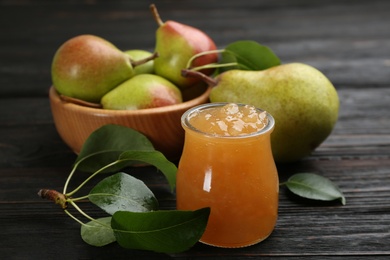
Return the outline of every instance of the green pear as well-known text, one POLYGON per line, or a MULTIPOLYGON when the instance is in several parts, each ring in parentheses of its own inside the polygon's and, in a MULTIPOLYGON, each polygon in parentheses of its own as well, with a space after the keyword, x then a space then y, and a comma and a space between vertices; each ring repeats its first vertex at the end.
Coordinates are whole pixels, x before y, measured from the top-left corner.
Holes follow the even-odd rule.
MULTIPOLYGON (((100 102, 101 97, 121 83, 134 75, 134 66, 145 63, 148 59, 135 62, 131 61, 130 57, 111 43, 100 37, 92 35, 80 35, 68 40, 59 47, 55 54, 52 62, 51 71, 53 85, 58 92, 62 95, 72 98, 90 102, 100 102)), ((153 59, 155 55, 149 59, 153 59)))
POLYGON ((267 111, 275 118, 275 128, 271 136, 273 154, 276 162, 293 162, 307 156, 327 138, 333 129, 338 117, 339 105, 339 99, 335 88, 325 75, 311 66, 300 63, 291 63, 273 67, 265 70, 259 71, 229 70, 208 81, 215 86, 210 92, 210 102, 233 102, 250 104, 267 111))
POLYGON ((181 91, 173 84, 169 81, 157 75, 149 74, 141 74, 135 76, 124 82, 103 96, 101 102, 103 109, 122 110, 135 110, 140 109, 161 107, 181 103, 182 99, 181 91))
MULTIPOLYGON (((170 21, 162 22, 155 6, 151 4, 151 9, 154 15, 155 19, 159 26, 156 32, 156 43, 155 50, 160 56, 154 60, 154 66, 155 74, 159 75, 169 80, 181 89, 191 86, 200 81, 198 78, 186 78, 181 75, 181 70, 187 68, 187 64, 194 55, 207 51, 216 50, 216 46, 212 39, 204 32, 196 28, 174 21, 170 21)), ((196 67, 208 64, 218 62, 218 55, 214 53, 211 54, 203 55, 193 61, 190 67, 196 67)), ((207 70, 202 70, 203 73, 209 75, 214 71, 209 69, 207 70)))
MULTIPOLYGON (((142 74, 154 74, 154 60, 151 60, 141 65, 134 67, 134 73, 135 75, 142 74)), ((128 50, 124 52, 129 55, 132 60, 140 60, 149 57, 153 55, 153 53, 149 52, 150 51, 135 49, 131 49, 133 50, 128 50)))

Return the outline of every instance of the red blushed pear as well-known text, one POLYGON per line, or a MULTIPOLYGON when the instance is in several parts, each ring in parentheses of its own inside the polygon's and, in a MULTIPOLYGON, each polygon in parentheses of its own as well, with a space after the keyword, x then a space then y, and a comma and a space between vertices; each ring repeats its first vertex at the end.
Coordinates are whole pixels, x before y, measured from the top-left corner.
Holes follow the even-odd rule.
POLYGON ((130 78, 134 75, 134 67, 155 58, 158 54, 154 54, 146 59, 135 61, 131 60, 130 56, 119 49, 111 43, 100 37, 92 35, 79 35, 63 43, 56 52, 53 59, 51 69, 52 81, 55 88, 60 94, 68 98, 91 102, 99 103, 102 96, 122 82, 130 78))
MULTIPOLYGON (((159 27, 156 32, 156 43, 155 50, 160 56, 154 60, 154 65, 155 73, 169 80, 182 89, 199 82, 199 79, 195 78, 186 78, 181 75, 181 70, 187 68, 187 64, 194 55, 205 52, 216 50, 216 45, 210 37, 202 31, 196 28, 173 21, 162 22, 155 6, 153 3, 150 7, 157 23, 158 23, 159 27)), ((217 62, 218 60, 218 56, 215 52, 211 54, 203 55, 193 60, 191 67, 198 67, 217 62)), ((202 70, 205 75, 210 75, 213 71, 212 69, 202 70)))
POLYGON ((181 91, 173 84, 171 82, 160 76, 151 74, 139 74, 124 82, 103 96, 101 102, 103 109, 120 110, 134 110, 167 106, 177 104, 182 102, 182 98, 181 91))

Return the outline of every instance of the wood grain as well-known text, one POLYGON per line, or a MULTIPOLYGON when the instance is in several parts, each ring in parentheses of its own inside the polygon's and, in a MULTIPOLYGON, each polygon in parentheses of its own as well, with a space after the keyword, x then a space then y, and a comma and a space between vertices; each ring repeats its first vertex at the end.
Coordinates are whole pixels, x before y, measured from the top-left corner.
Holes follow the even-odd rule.
MULTIPOLYGON (((390 2, 383 0, 329 0, 232 1, 200 0, 172 1, 164 0, 156 2, 163 19, 177 20, 205 30, 221 48, 236 40, 251 39, 270 46, 284 62, 303 62, 315 66, 331 79, 339 93, 341 105, 338 123, 331 135, 312 155, 297 163, 277 165, 281 183, 297 172, 314 172, 329 178, 343 191, 348 203, 344 207, 338 202, 314 202, 297 197, 282 186, 280 192, 279 218, 275 230, 267 240, 254 246, 240 249, 224 249, 198 244, 188 251, 180 254, 164 255, 151 252, 124 249, 115 244, 100 248, 91 247, 81 240, 79 225, 64 214, 59 207, 38 197, 37 193, 40 188, 52 188, 61 190, 76 156, 62 141, 55 128, 49 104, 50 65, 53 54, 60 44, 70 37, 84 33, 96 34, 106 38, 122 49, 141 48, 150 50, 154 48, 154 35, 156 27, 148 8, 151 1, 83 1, 17 0, 0 2, 0 154, 0 259, 172 259, 255 259, 259 258, 328 259, 388 259, 390 255, 390 77, 390 29, 390 2)), ((175 209, 175 195, 171 193, 163 175, 151 167, 127 168, 127 172, 144 181, 158 197, 161 209, 175 209)), ((93 216, 100 216, 102 211, 84 200, 79 206, 93 216)), ((74 187, 87 177, 85 173, 77 173, 69 186, 74 187)), ((86 192, 99 180, 93 180, 82 192, 86 192)))

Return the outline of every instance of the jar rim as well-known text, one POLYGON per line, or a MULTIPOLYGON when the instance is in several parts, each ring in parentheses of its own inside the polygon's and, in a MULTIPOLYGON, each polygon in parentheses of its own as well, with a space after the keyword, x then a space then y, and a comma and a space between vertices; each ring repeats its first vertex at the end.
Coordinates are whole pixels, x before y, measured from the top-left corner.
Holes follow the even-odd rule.
POLYGON ((210 108, 216 107, 220 107, 229 104, 235 104, 239 106, 244 106, 249 104, 230 102, 212 102, 210 103, 198 105, 187 110, 181 117, 181 122, 183 127, 195 132, 209 137, 227 139, 240 139, 257 136, 265 134, 272 131, 275 125, 275 121, 273 117, 270 113, 265 110, 258 108, 254 106, 257 111, 262 112, 266 112, 267 119, 268 122, 266 126, 259 130, 255 132, 247 134, 235 136, 224 136, 205 132, 193 126, 189 121, 190 115, 195 112, 210 108))

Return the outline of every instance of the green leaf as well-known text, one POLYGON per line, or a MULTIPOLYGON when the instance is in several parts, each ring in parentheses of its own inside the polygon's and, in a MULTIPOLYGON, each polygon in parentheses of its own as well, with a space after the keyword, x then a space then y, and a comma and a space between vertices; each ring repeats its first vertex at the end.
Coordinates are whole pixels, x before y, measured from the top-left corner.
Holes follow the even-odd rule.
POLYGON ((158 202, 151 190, 140 180, 133 177, 125 173, 121 172, 104 179, 97 184, 89 193, 88 197, 91 202, 98 206, 109 214, 113 214, 117 211, 125 211, 142 212, 154 210, 158 208, 158 202))
MULTIPOLYGON (((76 163, 81 161, 78 167, 79 170, 87 172, 94 172, 114 161, 116 161, 121 153, 128 150, 154 150, 152 143, 148 140, 146 136, 135 130, 127 127, 110 124, 101 127, 96 130, 88 137, 81 150, 76 160, 76 163)), ((117 171, 134 163, 127 160, 126 164, 118 164, 108 169, 111 172, 117 171)))
POLYGON ((286 183, 285 183, 289 190, 298 195, 305 198, 317 200, 330 201, 339 199, 344 206, 346 204, 346 200, 344 196, 337 186, 328 179, 322 176, 316 174, 308 173, 299 173, 290 177, 286 183))
POLYGON ((149 250, 164 253, 177 253, 185 251, 193 246, 200 238, 205 230, 210 212, 210 208, 204 208, 194 211, 182 211, 174 210, 168 211, 142 212, 126 212, 122 211, 116 212, 113 216, 111 224, 115 234, 116 239, 120 246, 131 249, 149 250))
POLYGON ((233 69, 248 70, 262 70, 267 69, 274 66, 280 65, 280 60, 272 50, 268 47, 260 44, 254 41, 245 40, 243 41, 237 41, 230 44, 225 48, 225 52, 222 53, 220 62, 221 64, 235 62, 239 64, 236 66, 231 66, 224 68, 220 68, 219 73, 229 70, 233 69))
POLYGON ((81 226, 81 236, 84 241, 88 244, 94 246, 98 246, 98 247, 106 245, 116 241, 116 239, 113 231, 110 224, 111 222, 111 217, 106 217, 104 218, 100 218, 93 221, 88 222, 88 223, 81 226))
POLYGON ((150 164, 158 168, 165 176, 169 184, 172 192, 173 191, 176 183, 176 177, 177 169, 176 165, 168 160, 161 152, 155 150, 153 151, 125 151, 120 155, 119 160, 128 161, 126 160, 138 161, 150 164))

